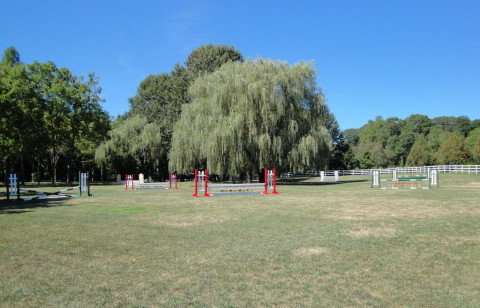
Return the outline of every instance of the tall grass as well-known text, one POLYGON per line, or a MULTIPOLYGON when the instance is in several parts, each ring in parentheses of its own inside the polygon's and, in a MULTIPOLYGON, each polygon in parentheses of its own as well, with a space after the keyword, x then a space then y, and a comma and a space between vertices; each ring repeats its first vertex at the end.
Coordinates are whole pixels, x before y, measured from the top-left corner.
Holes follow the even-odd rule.
POLYGON ((192 198, 193 183, 180 183, 180 190, 163 190, 125 191, 119 186, 93 186, 94 197, 40 202, 4 202, 0 204, 0 306, 11 307, 153 307, 158 306, 231 307, 272 306, 293 307, 397 306, 410 307, 480 307, 480 177, 473 175, 442 175, 440 189, 422 190, 382 190, 370 189, 369 177, 343 177, 341 184, 322 184, 316 179, 283 179, 278 188, 280 195, 219 196, 208 198, 192 198))

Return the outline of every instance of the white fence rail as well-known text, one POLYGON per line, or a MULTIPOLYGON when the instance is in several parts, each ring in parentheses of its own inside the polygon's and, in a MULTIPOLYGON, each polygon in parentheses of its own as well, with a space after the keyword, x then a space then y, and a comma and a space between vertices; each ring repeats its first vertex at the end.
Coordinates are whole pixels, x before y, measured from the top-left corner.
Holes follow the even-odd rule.
MULTIPOLYGON (((442 173, 461 173, 476 174, 480 174, 480 165, 437 165, 433 166, 405 167, 388 168, 374 169, 365 169, 343 170, 338 170, 340 176, 353 175, 370 175, 372 172, 372 170, 380 170, 382 174, 392 173, 392 170, 397 170, 398 173, 428 173, 428 170, 435 169, 442 173)), ((298 173, 282 173, 280 177, 291 177, 320 176, 320 171, 308 171, 310 172, 298 173)), ((328 170, 324 173, 333 175, 335 171, 333 170, 328 170)))

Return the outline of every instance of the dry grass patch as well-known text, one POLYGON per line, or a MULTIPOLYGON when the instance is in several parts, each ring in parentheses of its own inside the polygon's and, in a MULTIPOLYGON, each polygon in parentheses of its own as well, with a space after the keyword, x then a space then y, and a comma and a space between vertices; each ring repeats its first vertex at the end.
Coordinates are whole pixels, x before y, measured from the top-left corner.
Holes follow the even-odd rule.
MULTIPOLYGON (((381 220, 390 218, 415 219, 420 219, 431 218, 440 216, 459 215, 480 215, 480 208, 468 206, 470 207, 463 206, 453 207, 449 201, 429 200, 409 200, 401 199, 397 200, 390 199, 386 200, 378 200, 378 203, 346 203, 335 212, 327 216, 333 219, 358 221, 381 220)), ((474 202, 473 198, 471 201, 474 202)))
POLYGON ((137 222, 147 223, 151 225, 158 226, 170 227, 179 228, 184 228, 203 225, 216 224, 222 223, 226 221, 234 220, 235 218, 227 216, 218 215, 216 216, 208 215, 204 213, 184 213, 186 214, 164 215, 138 215, 130 218, 130 220, 137 222))
POLYGON ((302 248, 296 249, 293 253, 294 256, 297 257, 310 257, 312 256, 324 254, 329 252, 329 249, 324 247, 313 247, 309 248, 302 248))
POLYGON ((393 228, 385 228, 383 227, 375 228, 359 227, 358 229, 354 230, 348 231, 348 235, 354 238, 371 237, 394 237, 397 232, 397 230, 393 228))

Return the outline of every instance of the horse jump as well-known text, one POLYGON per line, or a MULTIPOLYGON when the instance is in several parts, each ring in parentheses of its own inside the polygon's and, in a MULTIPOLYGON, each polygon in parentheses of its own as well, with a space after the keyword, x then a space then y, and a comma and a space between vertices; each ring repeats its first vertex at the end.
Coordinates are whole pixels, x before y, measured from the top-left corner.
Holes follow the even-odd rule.
POLYGON ((81 197, 84 196, 93 196, 90 192, 90 186, 89 179, 90 175, 89 172, 85 173, 79 172, 79 185, 74 187, 69 188, 54 192, 47 192, 27 189, 23 189, 18 186, 16 174, 10 174, 9 179, 9 196, 12 197, 16 196, 19 200, 21 192, 28 192, 37 194, 38 196, 30 198, 23 198, 24 201, 30 201, 34 200, 47 199, 56 196, 56 198, 62 198, 75 197, 74 195, 66 194, 65 193, 72 190, 79 189, 79 193, 77 196, 81 197))
POLYGON ((132 174, 126 174, 125 177, 125 190, 132 189, 130 190, 147 189, 174 189, 172 188, 178 189, 177 179, 177 175, 176 173, 172 174, 170 172, 168 182, 159 182, 147 183, 143 182, 143 179, 138 181, 134 181, 134 175, 132 174), (172 187, 172 184, 174 184, 174 187, 172 187))
POLYGON ((198 192, 204 192, 204 197, 209 197, 214 195, 218 195, 217 193, 210 195, 207 191, 216 191, 223 195, 230 195, 253 194, 269 194, 268 189, 273 189, 272 194, 280 194, 276 189, 276 169, 267 170, 266 168, 264 171, 265 176, 264 183, 250 183, 228 184, 208 184, 208 170, 202 171, 195 169, 195 191, 192 197, 198 197, 198 192))
POLYGON ((339 182, 339 171, 334 171, 333 174, 330 172, 320 171, 321 182, 339 182))
POLYGON ((381 179, 381 170, 372 170, 371 179, 371 188, 390 189, 398 189, 402 188, 413 189, 429 189, 433 187, 439 188, 439 172, 435 169, 429 170, 427 175, 402 176, 398 176, 397 170, 392 170, 392 179, 381 179), (382 183, 386 184, 386 187, 382 187, 382 183), (427 186, 423 185, 427 183, 427 186))

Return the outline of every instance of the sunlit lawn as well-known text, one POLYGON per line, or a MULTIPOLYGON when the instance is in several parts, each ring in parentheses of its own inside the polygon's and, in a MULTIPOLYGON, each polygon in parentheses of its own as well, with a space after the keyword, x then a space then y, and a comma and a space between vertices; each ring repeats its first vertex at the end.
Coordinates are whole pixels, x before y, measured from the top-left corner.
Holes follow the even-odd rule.
POLYGON ((369 176, 343 177, 341 184, 320 184, 318 179, 285 179, 278 188, 280 195, 221 196, 192 198, 193 183, 180 183, 179 190, 160 190, 126 191, 120 186, 92 186, 94 197, 52 201, 0 203, 0 307, 169 307, 174 306, 215 307, 336 307, 369 306, 392 307, 480 307, 480 175, 440 175, 441 189, 421 190, 386 190, 370 189, 369 176))

